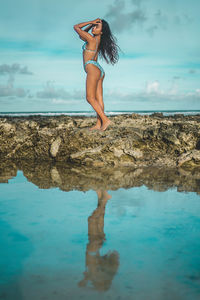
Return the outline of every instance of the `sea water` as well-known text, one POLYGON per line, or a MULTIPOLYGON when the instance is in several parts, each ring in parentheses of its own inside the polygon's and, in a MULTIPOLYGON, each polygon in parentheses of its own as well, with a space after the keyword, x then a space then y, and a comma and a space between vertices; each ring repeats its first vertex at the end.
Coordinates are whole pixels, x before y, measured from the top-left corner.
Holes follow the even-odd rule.
POLYGON ((175 186, 164 191, 157 191, 150 189, 142 183, 138 186, 126 189, 121 188, 113 190, 99 189, 84 191, 74 189, 66 191, 57 187, 48 188, 46 183, 40 183, 43 187, 34 184, 34 178, 28 180, 22 171, 18 170, 16 176, 7 180, 1 180, 0 189, 0 299, 19 300, 60 299, 165 299, 190 299, 195 300, 200 298, 200 194, 195 192, 179 192, 175 186))
MULTIPOLYGON (((0 117, 5 116, 3 117, 14 116, 32 116, 36 115, 43 116, 57 116, 61 115, 72 116, 92 116, 90 117, 96 116, 96 112, 93 110, 89 111, 49 111, 25 112, 27 111, 21 112, 0 112, 0 117)), ((129 114, 136 113, 140 115, 150 115, 154 113, 163 113, 164 116, 177 115, 175 114, 191 115, 195 115, 200 114, 200 110, 135 110, 137 111, 131 110, 125 111, 119 110, 121 111, 105 111, 105 114, 108 116, 125 114, 129 114)))

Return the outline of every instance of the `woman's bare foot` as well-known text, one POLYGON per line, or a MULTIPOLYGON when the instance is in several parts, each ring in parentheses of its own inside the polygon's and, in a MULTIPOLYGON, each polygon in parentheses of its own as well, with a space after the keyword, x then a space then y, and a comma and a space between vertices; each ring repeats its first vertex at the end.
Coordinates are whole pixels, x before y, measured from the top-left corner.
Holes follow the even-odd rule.
POLYGON ((96 125, 88 129, 91 130, 100 130, 101 126, 102 125, 96 124, 96 125))
POLYGON ((103 123, 100 129, 102 131, 106 130, 106 128, 110 125, 114 123, 112 122, 108 119, 105 123, 103 123))

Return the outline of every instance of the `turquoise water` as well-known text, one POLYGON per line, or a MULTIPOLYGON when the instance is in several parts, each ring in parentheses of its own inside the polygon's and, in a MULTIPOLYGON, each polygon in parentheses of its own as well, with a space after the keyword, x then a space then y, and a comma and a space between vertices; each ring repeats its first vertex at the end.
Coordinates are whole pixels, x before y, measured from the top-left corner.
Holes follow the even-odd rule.
POLYGON ((200 299, 200 196, 194 192, 178 192, 176 187, 162 192, 151 190, 144 185, 127 189, 121 188, 114 190, 64 191, 58 188, 42 189, 27 180, 22 171, 18 169, 17 176, 0 185, 0 299, 25 299, 30 300, 35 299, 146 299, 200 299))
MULTIPOLYGON (((96 116, 96 112, 93 110, 89 110, 91 111, 38 111, 34 112, 34 111, 30 112, 26 111, 24 112, 17 111, 19 112, 0 112, 0 117, 17 116, 32 116, 36 115, 47 116, 57 116, 61 115, 76 116, 96 116)), ((113 110, 114 111, 105 111, 106 115, 108 116, 125 114, 129 114, 136 113, 140 115, 150 115, 157 112, 162 112, 164 116, 177 115, 175 114, 192 115, 198 115, 200 114, 200 110, 127 110, 122 111, 124 110, 117 111, 113 110)))

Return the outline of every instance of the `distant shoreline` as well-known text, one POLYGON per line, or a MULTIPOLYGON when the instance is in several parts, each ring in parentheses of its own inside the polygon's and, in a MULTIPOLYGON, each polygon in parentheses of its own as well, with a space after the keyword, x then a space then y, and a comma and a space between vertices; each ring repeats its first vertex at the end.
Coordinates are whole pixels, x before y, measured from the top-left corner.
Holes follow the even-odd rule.
MULTIPOLYGON (((0 112, 0 118, 3 117, 15 117, 20 116, 18 117, 29 116, 72 116, 70 117, 77 116, 96 117, 96 112, 92 111, 38 111, 28 112, 23 111, 25 112, 0 112)), ((134 113, 140 115, 151 115, 157 113, 163 114, 163 116, 173 116, 178 114, 189 115, 200 115, 200 110, 150 110, 126 111, 121 110, 117 111, 105 111, 105 114, 108 116, 122 115, 126 114, 130 115, 134 113)))

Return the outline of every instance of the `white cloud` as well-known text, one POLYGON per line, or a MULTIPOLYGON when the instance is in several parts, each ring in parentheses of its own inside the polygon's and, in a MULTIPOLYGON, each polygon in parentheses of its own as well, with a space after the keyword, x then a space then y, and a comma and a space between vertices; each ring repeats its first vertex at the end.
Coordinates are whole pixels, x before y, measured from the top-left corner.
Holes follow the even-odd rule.
POLYGON ((11 65, 5 64, 0 65, 0 75, 3 76, 8 76, 7 82, 8 83, 4 85, 0 85, 0 97, 6 97, 10 96, 23 97, 28 96, 29 90, 25 90, 25 89, 20 87, 16 88, 14 87, 14 83, 16 74, 30 75, 34 74, 28 70, 27 67, 28 66, 22 67, 21 67, 19 63, 15 63, 11 65))
MULTIPOLYGON (((41 98, 52 99, 53 103, 65 103, 65 100, 71 100, 69 99, 79 100, 83 97, 84 93, 82 91, 78 90, 74 90, 73 93, 70 93, 63 88, 58 88, 56 89, 53 84, 53 81, 47 81, 45 86, 44 86, 43 90, 37 92, 36 95, 37 98, 41 98)), ((68 101, 67 102, 68 104, 68 101)))
POLYGON ((149 94, 161 94, 165 93, 160 89, 160 84, 157 80, 153 82, 147 82, 146 85, 146 93, 149 94))
POLYGON ((5 64, 0 65, 0 75, 8 75, 10 76, 16 74, 33 75, 33 73, 29 71, 28 72, 27 66, 21 67, 19 63, 15 63, 11 65, 5 64))
POLYGON ((178 90, 178 86, 177 82, 173 81, 170 89, 165 89, 167 90, 161 89, 161 87, 159 81, 155 80, 157 81, 149 82, 147 81, 144 89, 138 92, 134 92, 126 93, 121 92, 121 93, 116 90, 110 90, 106 92, 104 98, 114 99, 115 101, 119 103, 139 101, 145 101, 148 105, 148 103, 160 101, 161 105, 165 103, 165 102, 172 101, 175 103, 182 102, 180 101, 185 101, 189 103, 192 103, 192 101, 199 101, 200 104, 200 89, 197 89, 191 92, 183 93, 179 92, 178 90))
POLYGON ((197 95, 200 95, 200 89, 196 89, 195 91, 197 95))
POLYGON ((52 81, 47 81, 45 86, 44 87, 42 91, 38 91, 36 94, 37 97, 40 98, 45 98, 49 99, 54 98, 61 98, 65 99, 70 97, 70 94, 63 89, 64 88, 59 89, 55 89, 55 88, 52 81))
POLYGON ((13 84, 8 81, 9 82, 5 85, 0 85, 0 97, 6 97, 10 96, 23 97, 28 96, 29 90, 27 90, 27 91, 22 88, 18 87, 20 88, 14 88, 13 84))

